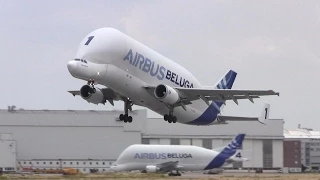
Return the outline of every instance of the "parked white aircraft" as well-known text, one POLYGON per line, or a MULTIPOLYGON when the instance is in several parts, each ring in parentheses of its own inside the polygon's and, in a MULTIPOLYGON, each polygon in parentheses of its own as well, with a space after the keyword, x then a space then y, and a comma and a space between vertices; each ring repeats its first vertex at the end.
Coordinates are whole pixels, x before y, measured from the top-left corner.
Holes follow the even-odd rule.
POLYGON ((224 116, 220 113, 222 105, 229 100, 233 100, 237 105, 239 99, 249 99, 253 104, 253 99, 266 95, 279 95, 279 93, 269 90, 231 90, 233 84, 237 73, 230 69, 214 86, 204 86, 187 70, 183 67, 123 33, 113 28, 100 28, 88 34, 82 41, 79 46, 75 59, 68 62, 67 67, 70 73, 74 77, 89 82, 76 91, 68 91, 74 95, 79 95, 88 102, 96 104, 110 102, 113 106, 115 101, 124 101, 124 114, 119 115, 119 119, 125 122, 132 122, 132 117, 128 115, 128 110, 132 111, 132 105, 136 105, 146 107, 164 116, 164 119, 170 123, 180 123, 192 125, 202 125, 225 124, 229 121, 257 121, 264 122, 267 118, 269 106, 265 106, 264 115, 259 118, 224 116), (95 88, 96 83, 106 86, 106 88, 95 88))
POLYGON ((179 171, 195 171, 210 170, 215 168, 219 168, 237 162, 247 161, 247 158, 242 158, 241 154, 242 144, 245 134, 238 134, 227 146, 211 150, 201 147, 189 145, 147 145, 137 144, 129 146, 121 153, 116 162, 111 168, 111 170, 116 172, 137 170, 149 172, 161 172, 163 173, 170 172, 169 175, 176 175, 180 176, 179 171), (173 171, 177 172, 174 174, 173 171))

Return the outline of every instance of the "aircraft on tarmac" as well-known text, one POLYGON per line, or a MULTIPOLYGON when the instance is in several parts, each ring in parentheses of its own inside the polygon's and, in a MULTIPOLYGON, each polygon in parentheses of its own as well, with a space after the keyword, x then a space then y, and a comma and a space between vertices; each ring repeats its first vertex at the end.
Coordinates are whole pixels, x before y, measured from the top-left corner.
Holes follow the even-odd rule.
POLYGON ((241 154, 242 148, 242 144, 245 134, 239 134, 229 143, 224 147, 217 148, 212 150, 201 147, 189 145, 162 145, 140 144, 135 144, 128 147, 121 153, 114 165, 110 167, 110 170, 115 172, 132 171, 137 170, 144 171, 148 173, 153 173, 157 172, 164 173, 170 172, 168 176, 181 176, 180 171, 195 171, 210 170, 238 162, 248 161, 248 158, 243 158, 241 154), (176 174, 172 172, 176 170, 176 174))
POLYGON ((124 101, 124 114, 120 114, 119 119, 122 121, 132 123, 132 118, 127 112, 132 110, 132 106, 135 105, 145 107, 164 116, 164 120, 173 123, 177 122, 190 125, 203 125, 226 124, 230 121, 258 121, 264 124, 268 119, 270 105, 266 104, 260 117, 245 117, 225 116, 221 114, 221 108, 225 105, 227 100, 233 100, 237 105, 239 99, 249 99, 253 104, 253 99, 268 95, 280 95, 272 90, 231 90, 237 74, 234 70, 230 70, 213 86, 204 86, 185 68, 125 34, 113 28, 101 28, 95 30, 90 33, 81 41, 74 59, 67 63, 68 72, 74 77, 88 82, 79 89, 81 90, 69 91, 73 96, 80 95, 84 100, 94 104, 105 104, 107 101, 114 106, 114 101, 124 101), (93 86, 99 84, 107 87, 99 88, 93 86))

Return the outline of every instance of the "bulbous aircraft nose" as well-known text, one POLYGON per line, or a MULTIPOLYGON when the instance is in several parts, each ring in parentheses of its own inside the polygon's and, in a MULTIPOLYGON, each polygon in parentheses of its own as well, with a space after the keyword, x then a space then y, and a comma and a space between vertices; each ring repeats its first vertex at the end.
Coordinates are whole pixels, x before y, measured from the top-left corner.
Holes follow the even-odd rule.
POLYGON ((77 62, 75 61, 69 61, 67 64, 68 72, 69 70, 70 74, 74 74, 76 70, 77 64, 77 62))

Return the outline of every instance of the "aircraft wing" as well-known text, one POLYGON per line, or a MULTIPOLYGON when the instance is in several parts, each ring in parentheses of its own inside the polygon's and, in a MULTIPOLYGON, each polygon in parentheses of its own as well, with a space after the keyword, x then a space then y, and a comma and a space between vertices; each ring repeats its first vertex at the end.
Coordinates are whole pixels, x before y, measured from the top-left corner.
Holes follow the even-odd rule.
MULTIPOLYGON (((114 106, 114 101, 122 101, 128 98, 124 96, 109 88, 99 88, 102 92, 104 96, 106 101, 110 101, 108 102, 114 106)), ((80 91, 78 90, 75 90, 71 91, 67 91, 70 93, 74 96, 79 95, 80 97, 80 91)), ((135 104, 134 101, 133 104, 135 104)), ((139 104, 138 104, 136 105, 141 105, 139 104)))
POLYGON ((161 171, 167 171, 165 172, 173 170, 177 170, 183 166, 178 165, 178 161, 168 161, 170 162, 166 162, 155 165, 161 169, 161 171))
MULTIPOLYGON (((175 87, 171 87, 173 88, 177 91, 180 96, 184 99, 184 103, 187 102, 186 104, 190 104, 192 100, 193 101, 202 98, 208 105, 210 100, 213 101, 222 101, 225 105, 225 101, 229 100, 233 100, 237 105, 239 99, 249 99, 252 103, 254 98, 260 98, 260 96, 277 95, 279 96, 279 92, 276 92, 272 90, 244 90, 228 89, 224 89, 202 88, 189 88, 175 87)), ((154 91, 156 87, 157 86, 147 86, 145 87, 144 87, 148 92, 154 96, 154 91)))

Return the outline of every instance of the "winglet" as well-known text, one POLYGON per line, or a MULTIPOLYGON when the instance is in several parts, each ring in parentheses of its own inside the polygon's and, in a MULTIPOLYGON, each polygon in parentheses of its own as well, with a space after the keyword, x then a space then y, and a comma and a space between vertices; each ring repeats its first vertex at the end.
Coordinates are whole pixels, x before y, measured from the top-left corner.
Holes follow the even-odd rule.
POLYGON ((258 119, 260 123, 264 124, 268 124, 267 123, 269 119, 270 108, 270 104, 265 103, 263 108, 261 114, 258 119))

